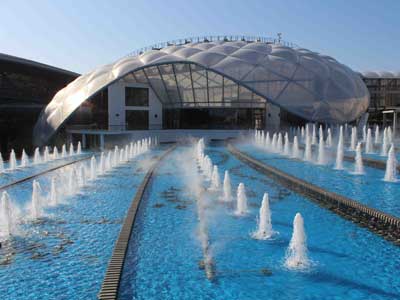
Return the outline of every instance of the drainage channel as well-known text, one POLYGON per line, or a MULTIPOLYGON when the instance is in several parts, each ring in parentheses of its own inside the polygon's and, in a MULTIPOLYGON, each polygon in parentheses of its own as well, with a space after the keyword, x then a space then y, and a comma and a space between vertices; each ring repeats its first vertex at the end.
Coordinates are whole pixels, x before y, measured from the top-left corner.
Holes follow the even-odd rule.
POLYGON ((365 227, 377 234, 399 246, 400 244, 400 219, 391 215, 369 207, 354 200, 326 190, 296 177, 288 174, 274 167, 268 165, 240 151, 229 143, 227 146, 229 151, 240 160, 269 177, 295 192, 303 195, 324 207, 347 219, 359 224, 360 226, 365 227))
MULTIPOLYGON (((45 174, 70 165, 87 160, 91 158, 92 156, 93 155, 88 155, 83 158, 69 162, 59 166, 51 168, 27 177, 23 178, 7 184, 0 187, 0 191, 8 188, 15 185, 31 180, 37 177, 41 176, 45 174)), ((96 156, 99 154, 93 154, 96 156)))
POLYGON ((98 295, 98 299, 105 300, 117 299, 118 295, 118 290, 120 283, 127 250, 138 208, 145 193, 146 188, 152 177, 160 162, 176 148, 176 145, 172 145, 160 156, 156 160, 146 174, 143 180, 137 190, 126 216, 113 250, 100 291, 98 295))

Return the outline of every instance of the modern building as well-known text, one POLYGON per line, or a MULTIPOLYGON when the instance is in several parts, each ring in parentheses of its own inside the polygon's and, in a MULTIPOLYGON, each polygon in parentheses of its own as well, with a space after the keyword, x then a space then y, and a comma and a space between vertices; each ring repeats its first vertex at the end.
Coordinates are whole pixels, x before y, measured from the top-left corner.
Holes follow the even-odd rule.
POLYGON ((19 153, 24 147, 29 153, 32 143, 32 131, 41 111, 51 100, 58 90, 64 87, 70 82, 79 76, 79 74, 54 67, 33 61, 17 57, 0 53, 0 130, 1 152, 5 158, 12 147, 19 153))
POLYGON ((95 135, 102 146, 106 135, 137 134, 149 130, 153 133, 163 130, 163 136, 192 133, 206 129, 208 133, 223 136, 235 135, 242 130, 261 128, 277 129, 282 126, 310 121, 328 123, 341 123, 354 121, 367 111, 369 103, 369 93, 359 75, 330 56, 320 54, 277 39, 239 36, 218 36, 186 39, 155 45, 131 54, 111 64, 105 65, 79 77, 57 93, 42 113, 35 127, 34 134, 36 145, 46 144, 60 129, 66 129, 71 134, 95 135))
POLYGON ((370 105, 368 109, 369 117, 369 122, 383 126, 392 126, 398 133, 400 130, 400 122, 399 118, 400 112, 400 72, 366 72, 361 74, 370 94, 370 105))

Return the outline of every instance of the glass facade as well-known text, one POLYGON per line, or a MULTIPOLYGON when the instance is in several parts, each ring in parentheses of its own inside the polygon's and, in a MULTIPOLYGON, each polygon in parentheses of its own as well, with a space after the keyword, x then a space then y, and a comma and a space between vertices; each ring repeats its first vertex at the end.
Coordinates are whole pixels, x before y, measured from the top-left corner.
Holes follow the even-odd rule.
POLYGON ((151 86, 163 104, 163 107, 167 109, 178 108, 202 108, 216 107, 239 108, 264 108, 266 100, 244 87, 236 83, 228 78, 217 73, 207 70, 199 65, 186 63, 175 63, 173 64, 163 64, 146 68, 133 73, 136 82, 147 83, 151 86))

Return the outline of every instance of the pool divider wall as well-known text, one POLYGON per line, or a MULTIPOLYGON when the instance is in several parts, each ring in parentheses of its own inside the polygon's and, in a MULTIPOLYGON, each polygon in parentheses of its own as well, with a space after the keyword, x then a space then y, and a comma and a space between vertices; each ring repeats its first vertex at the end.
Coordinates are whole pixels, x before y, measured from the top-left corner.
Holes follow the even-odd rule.
POLYGON ((394 242, 396 245, 400 245, 400 219, 396 217, 367 206, 349 198, 340 195, 326 190, 296 177, 288 174, 278 169, 256 159, 236 149, 232 144, 227 143, 228 150, 240 160, 269 177, 278 182, 287 188, 305 196, 322 206, 349 220, 353 221, 390 241, 394 242))
MULTIPOLYGON (((365 157, 363 157, 363 164, 366 166, 378 169, 385 170, 386 168, 386 161, 379 160, 365 157)), ((344 155, 343 159, 346 161, 350 162, 354 162, 354 156, 346 155, 344 155)), ((397 166, 397 170, 399 170, 400 172, 400 166, 397 166)))
MULTIPOLYGON (((66 163, 59 166, 48 169, 38 173, 12 182, 0 187, 0 191, 6 189, 10 187, 30 180, 45 174, 56 170, 73 164, 84 161, 90 159, 91 159, 92 155, 88 155, 83 158, 66 163)), ((98 154, 94 155, 97 156, 98 156, 98 154)))
MULTIPOLYGON (((364 165, 370 167, 377 169, 385 170, 386 168, 386 161, 374 159, 366 157, 362 157, 364 165)), ((345 154, 343 157, 344 161, 350 162, 354 162, 355 158, 355 157, 351 155, 345 154)), ((304 145, 301 145, 298 147, 302 150, 306 149, 304 145)), ((400 164, 398 167, 397 165, 397 169, 400 173, 400 164)), ((314 148, 318 147, 316 146, 312 147, 314 148)))
POLYGON ((138 188, 130 206, 115 244, 112 255, 109 261, 105 276, 97 299, 104 300, 118 299, 118 291, 122 275, 125 258, 137 212, 141 201, 145 193, 146 188, 154 172, 162 160, 176 148, 175 144, 167 149, 162 155, 160 155, 147 172, 143 180, 138 188))

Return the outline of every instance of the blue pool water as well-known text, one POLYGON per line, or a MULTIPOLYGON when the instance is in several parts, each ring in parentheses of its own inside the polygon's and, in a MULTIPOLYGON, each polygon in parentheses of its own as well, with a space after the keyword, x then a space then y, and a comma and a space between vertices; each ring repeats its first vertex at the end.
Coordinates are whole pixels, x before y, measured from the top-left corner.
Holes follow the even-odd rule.
MULTIPOLYGON (((160 153, 162 149, 151 151, 138 157, 132 161, 115 168, 80 190, 77 194, 65 198, 63 204, 46 210, 46 216, 43 222, 34 224, 28 222, 22 226, 21 235, 16 237, 10 242, 6 242, 0 250, 0 261, 7 255, 11 255, 11 263, 0 265, 0 291, 1 299, 95 299, 101 285, 110 256, 127 210, 135 193, 137 187, 141 182, 153 156, 160 153)), ((6 189, 12 200, 18 203, 20 207, 26 206, 30 200, 32 191, 31 181, 6 189)), ((44 193, 49 191, 49 183, 54 172, 38 177, 44 193)))
POLYGON ((141 204, 130 243, 119 295, 120 299, 286 299, 400 299, 400 248, 318 206, 306 199, 283 188, 231 156, 224 147, 216 145, 206 149, 214 164, 218 164, 221 177, 225 169, 230 171, 233 189, 241 182, 245 183, 250 211, 247 217, 235 217, 230 208, 217 202, 219 195, 208 193, 207 202, 207 217, 212 256, 215 262, 216 274, 214 283, 207 280, 199 264, 203 257, 197 234, 198 219, 194 189, 199 179, 191 152, 187 147, 179 147, 162 163, 150 185, 145 198, 141 204), (315 265, 306 272, 290 271, 283 266, 285 253, 291 237, 293 216, 299 211, 303 216, 308 239, 309 255, 315 265), (256 227, 256 217, 264 191, 270 194, 273 228, 280 233, 273 239, 266 241, 254 240, 249 236, 256 227), (270 269, 272 276, 266 276, 259 271, 264 268, 270 269))
POLYGON ((263 161, 270 165, 282 170, 301 179, 303 179, 330 191, 335 192, 396 216, 400 216, 400 182, 393 183, 383 181, 385 171, 364 166, 365 175, 354 175, 350 173, 355 169, 353 163, 348 162, 344 162, 344 166, 347 170, 333 170, 333 163, 323 166, 298 160, 290 159, 280 155, 267 152, 259 148, 249 144, 237 144, 237 148, 259 160, 263 161))

